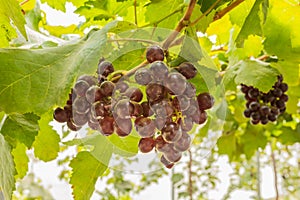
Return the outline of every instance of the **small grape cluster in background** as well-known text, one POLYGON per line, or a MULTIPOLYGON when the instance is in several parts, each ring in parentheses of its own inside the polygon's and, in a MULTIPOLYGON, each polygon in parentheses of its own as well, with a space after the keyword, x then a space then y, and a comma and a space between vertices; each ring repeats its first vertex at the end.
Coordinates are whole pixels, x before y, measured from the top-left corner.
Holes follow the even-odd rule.
POLYGON ((288 100, 288 96, 284 93, 288 90, 288 86, 285 82, 284 84, 282 75, 277 76, 277 82, 273 85, 271 90, 266 93, 260 91, 252 86, 248 86, 243 84, 241 86, 241 91, 245 94, 245 98, 247 101, 246 105, 246 109, 244 112, 244 116, 251 119, 251 123, 255 125, 259 123, 266 125, 269 121, 274 122, 277 120, 278 115, 284 113, 286 109, 286 103, 288 100))
POLYGON ((86 124, 92 129, 97 131, 106 136, 116 133, 119 137, 124 137, 130 134, 134 127, 141 138, 138 145, 140 152, 145 153, 151 152, 154 149, 162 154, 161 161, 167 168, 171 168, 174 164, 180 160, 183 152, 189 149, 192 139, 188 132, 192 129, 194 124, 202 124, 206 122, 207 118, 206 110, 211 108, 214 103, 214 99, 210 94, 206 92, 196 95, 196 90, 194 85, 187 81, 197 75, 197 71, 192 63, 185 62, 174 68, 170 68, 163 62, 164 58, 164 51, 158 46, 152 46, 147 49, 146 56, 149 66, 144 67, 137 70, 134 75, 133 82, 139 86, 132 86, 129 77, 117 78, 116 77, 112 63, 102 60, 98 63, 97 77, 86 75, 80 76, 77 80, 72 90, 68 100, 64 108, 56 108, 54 112, 54 119, 59 122, 66 122, 69 129, 76 131, 86 124))

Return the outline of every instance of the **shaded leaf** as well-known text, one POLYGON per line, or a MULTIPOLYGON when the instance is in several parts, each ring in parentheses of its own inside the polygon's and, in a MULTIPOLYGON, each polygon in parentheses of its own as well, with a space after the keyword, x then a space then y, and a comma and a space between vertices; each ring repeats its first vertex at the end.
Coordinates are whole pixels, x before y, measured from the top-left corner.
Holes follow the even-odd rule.
POLYGON ((38 119, 39 121, 40 117, 36 115, 31 113, 27 113, 23 115, 21 114, 16 114, 18 113, 10 115, 9 116, 5 121, 1 130, 1 133, 10 144, 14 147, 16 147, 18 142, 20 142, 24 144, 29 148, 31 147, 35 139, 35 137, 38 133, 39 128, 38 123, 38 119))
POLYGON ((230 134, 223 135, 219 138, 217 142, 218 150, 219 154, 223 154, 228 155, 228 156, 231 161, 234 156, 237 149, 236 142, 236 137, 234 133, 228 133, 230 134))
POLYGON ((15 187, 15 181, 14 176, 16 173, 13 158, 11 154, 11 148, 9 144, 5 141, 4 137, 0 134, 0 176, 0 190, 3 194, 4 195, 4 199, 11 199, 12 197, 12 193, 15 187))
POLYGON ((233 66, 231 66, 226 70, 223 81, 227 89, 231 89, 235 90, 235 86, 243 83, 244 84, 253 86, 264 92, 265 92, 269 91, 277 79, 277 75, 280 73, 277 70, 266 63, 254 60, 250 60, 246 61, 242 61, 233 66))
POLYGON ((115 25, 115 22, 109 24, 105 27, 98 31, 91 31, 87 37, 76 43, 53 48, 35 50, 15 49, 0 49, 0 58, 1 62, 0 69, 2 76, 0 80, 0 110, 3 110, 7 113, 17 112, 21 113, 30 112, 41 114, 52 108, 56 104, 61 105, 65 103, 72 84, 76 76, 85 73, 91 74, 95 72, 98 61, 103 51, 106 41, 106 32, 115 25))

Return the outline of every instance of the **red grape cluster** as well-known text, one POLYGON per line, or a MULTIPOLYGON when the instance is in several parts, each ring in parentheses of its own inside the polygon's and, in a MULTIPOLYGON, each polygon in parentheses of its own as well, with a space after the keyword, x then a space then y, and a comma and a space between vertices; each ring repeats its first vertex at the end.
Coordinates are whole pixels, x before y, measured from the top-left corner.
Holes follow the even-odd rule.
POLYGON ((246 107, 247 107, 244 112, 244 116, 251 119, 251 124, 256 124, 260 123, 265 125, 270 121, 275 122, 280 114, 284 113, 286 109, 286 102, 288 101, 288 97, 285 93, 288 89, 288 85, 283 82, 283 77, 280 75, 278 78, 277 82, 273 85, 271 90, 266 93, 260 91, 256 88, 242 84, 241 86, 241 90, 245 95, 245 99, 247 100, 246 107))
POLYGON ((207 118, 206 110, 211 108, 214 103, 213 97, 207 92, 196 95, 196 90, 194 85, 186 80, 196 76, 197 71, 193 64, 185 62, 170 70, 164 62, 164 52, 159 46, 152 46, 147 49, 146 57, 150 65, 140 69, 135 72, 133 82, 138 84, 138 87, 133 86, 128 78, 117 79, 117 81, 109 81, 114 75, 114 67, 110 62, 101 60, 99 63, 97 72, 98 78, 86 75, 79 77, 73 88, 66 106, 63 108, 57 108, 54 112, 54 119, 60 122, 67 122, 67 126, 74 131, 78 130, 87 123, 92 130, 97 130, 104 135, 108 136, 115 133, 121 137, 128 136, 134 127, 141 138, 138 145, 139 149, 142 153, 148 153, 154 149, 162 154, 161 161, 167 168, 171 168, 174 164, 180 160, 183 152, 189 149, 191 142, 191 138, 188 132, 192 129, 194 124, 203 124, 207 118))

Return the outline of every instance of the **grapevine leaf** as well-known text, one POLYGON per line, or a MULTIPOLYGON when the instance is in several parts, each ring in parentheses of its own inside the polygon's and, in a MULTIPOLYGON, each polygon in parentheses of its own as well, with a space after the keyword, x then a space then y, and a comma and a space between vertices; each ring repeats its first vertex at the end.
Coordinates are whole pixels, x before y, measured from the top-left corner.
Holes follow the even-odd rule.
POLYGON ((263 130, 261 130, 261 127, 259 127, 248 124, 247 128, 246 128, 244 133, 241 137, 241 142, 243 147, 243 151, 247 158, 249 160, 260 146, 263 150, 264 149, 267 143, 267 138, 264 134, 263 130))
POLYGON ((235 65, 229 67, 226 71, 224 77, 223 82, 228 89, 231 89, 235 90, 235 85, 243 84, 250 85, 251 85, 259 89, 264 92, 266 92, 270 90, 270 89, 276 81, 277 79, 277 75, 279 74, 278 70, 277 70, 266 63, 254 60, 249 60, 245 61, 241 61, 235 65))
POLYGON ((136 136, 132 136, 132 132, 130 135, 124 138, 122 138, 114 134, 107 138, 109 139, 109 140, 112 144, 114 148, 114 153, 119 154, 123 156, 133 156, 137 154, 138 150, 138 143, 140 139, 140 138, 136 136))
POLYGON ((66 11, 65 5, 66 1, 67 0, 41 0, 41 3, 46 3, 51 7, 55 9, 60 10, 64 12, 66 11))
POLYGON ((11 148, 9 144, 5 141, 4 137, 0 134, 0 164, 1 162, 0 169, 0 190, 3 194, 4 195, 4 199, 11 199, 13 190, 14 190, 15 186, 15 181, 14 176, 16 173, 13 158, 11 154, 11 148))
POLYGON ((5 121, 2 128, 1 132, 2 134, 9 143, 10 144, 14 147, 16 147, 18 142, 20 142, 24 144, 29 148, 31 148, 33 141, 34 143, 35 137, 38 133, 39 128, 38 123, 38 119, 39 121, 40 117, 36 115, 31 113, 21 114, 16 113, 16 114, 9 115, 9 116, 5 121))
POLYGON ((147 5, 147 9, 145 13, 145 20, 152 24, 154 24, 158 26, 159 27, 167 28, 172 29, 174 28, 174 22, 178 22, 180 19, 182 15, 180 12, 175 13, 173 12, 177 10, 181 10, 181 8, 183 8, 181 0, 164 0, 162 1, 152 1, 147 5), (166 19, 157 24, 155 24, 166 16, 168 16, 166 19), (173 14, 170 16, 168 15, 173 14))
MULTIPOLYGON (((71 161, 70 166, 71 167, 73 172, 70 181, 73 187, 73 193, 75 200, 90 199, 93 193, 95 186, 95 184, 99 176, 100 176, 104 173, 108 166, 104 164, 94 157, 91 153, 86 151, 83 151, 78 153, 76 157, 71 161)), ((102 149, 103 152, 106 149, 102 149)))
POLYGON ((15 176, 16 180, 17 178, 21 179, 24 178, 27 173, 28 169, 29 158, 28 157, 26 153, 27 148, 24 144, 20 143, 18 143, 16 147, 14 149, 13 148, 11 153, 14 159, 15 166, 17 174, 15 176))
POLYGON ((87 37, 75 43, 53 48, 33 50, 23 49, 0 49, 0 58, 1 62, 0 69, 2 76, 0 80, 0 110, 3 110, 7 113, 17 112, 19 113, 34 112, 38 114, 42 114, 53 107, 56 104, 61 105, 65 103, 72 84, 75 78, 79 74, 87 73, 90 74, 94 73, 100 56, 103 52, 106 41, 106 34, 109 29, 115 25, 114 21, 98 31, 91 31, 87 37))
POLYGON ((196 30, 192 27, 188 27, 186 30, 185 35, 179 56, 190 62, 196 62, 200 60, 204 57, 203 56, 201 48, 199 44, 197 35, 196 30))
POLYGON ((223 135, 219 138, 217 142, 218 150, 219 154, 221 155, 223 154, 228 155, 229 159, 232 160, 235 154, 237 147, 236 142, 236 137, 234 133, 228 133, 230 134, 223 135))
MULTIPOLYGON (((13 31, 11 27, 10 20, 11 20, 25 38, 27 38, 27 36, 25 28, 25 20, 23 15, 21 11, 21 7, 19 5, 18 1, 12 1, 0 0, 0 28, 1 26, 0 33, 0 38, 11 39, 11 36, 16 36, 14 31, 13 31), (6 30, 9 32, 13 32, 11 33, 7 33, 6 30)), ((0 39, 0 47, 2 46, 1 44, 3 39, 0 39)))
POLYGON ((34 153, 36 157, 44 161, 49 161, 54 159, 57 157, 59 150, 59 143, 60 139, 59 136, 52 128, 49 124, 53 119, 52 114, 52 112, 49 113, 49 112, 42 115, 41 118, 38 123, 39 123, 39 130, 38 135, 37 135, 33 144, 34 149, 34 153))
POLYGON ((283 133, 279 135, 278 140, 283 144, 287 145, 291 145, 297 142, 300 142, 300 124, 297 124, 296 130, 291 129, 293 128, 287 127, 283 127, 280 129, 282 132, 283 133))
POLYGON ((242 47, 243 45, 244 40, 249 36, 247 35, 253 34, 257 35, 262 36, 262 22, 260 14, 261 12, 261 4, 262 4, 264 0, 256 0, 251 9, 244 22, 238 35, 236 39, 237 47, 242 47))

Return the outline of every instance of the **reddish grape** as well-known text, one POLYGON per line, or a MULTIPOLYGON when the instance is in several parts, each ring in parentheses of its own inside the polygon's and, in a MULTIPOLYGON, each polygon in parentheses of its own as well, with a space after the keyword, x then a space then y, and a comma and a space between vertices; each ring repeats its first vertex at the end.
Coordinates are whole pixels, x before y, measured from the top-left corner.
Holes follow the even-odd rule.
POLYGON ((151 46, 147 48, 146 57, 147 61, 150 63, 154 62, 155 61, 163 61, 164 59, 164 53, 162 48, 158 46, 151 46))
POLYGON ((139 149, 142 153, 147 153, 153 150, 153 149, 155 145, 155 140, 152 138, 141 138, 138 145, 139 149))

